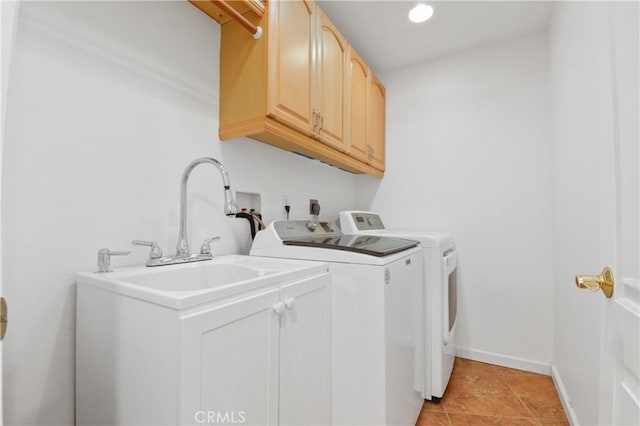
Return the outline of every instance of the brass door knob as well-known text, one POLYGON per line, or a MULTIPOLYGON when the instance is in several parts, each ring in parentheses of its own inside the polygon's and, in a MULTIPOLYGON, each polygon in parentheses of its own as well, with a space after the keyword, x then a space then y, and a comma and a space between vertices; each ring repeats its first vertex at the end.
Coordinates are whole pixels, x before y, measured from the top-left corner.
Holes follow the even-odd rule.
POLYGON ((4 297, 0 297, 0 340, 3 340, 5 336, 7 328, 8 318, 8 311, 6 301, 4 297))
POLYGON ((605 267, 600 275, 576 275, 575 279, 577 287, 589 289, 590 291, 595 292, 601 289, 607 298, 611 298, 613 293, 614 285, 614 280, 612 271, 609 267, 605 267))

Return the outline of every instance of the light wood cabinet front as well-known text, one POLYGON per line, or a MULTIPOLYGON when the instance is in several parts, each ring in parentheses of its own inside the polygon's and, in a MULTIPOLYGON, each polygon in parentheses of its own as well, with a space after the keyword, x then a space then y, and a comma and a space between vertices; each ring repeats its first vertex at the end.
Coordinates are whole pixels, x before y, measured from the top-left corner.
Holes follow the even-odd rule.
POLYGON ((317 110, 319 117, 317 134, 321 142, 325 143, 341 151, 346 151, 346 97, 345 90, 346 80, 347 44, 345 39, 322 11, 318 7, 317 11, 319 28, 317 49, 318 82, 317 103, 317 110))
POLYGON ((308 134, 313 134, 314 116, 312 110, 315 81, 314 59, 315 31, 315 5, 313 1, 275 1, 269 3, 269 34, 268 113, 278 120, 308 134))
POLYGON ((379 170, 384 171, 385 167, 385 89, 381 82, 372 73, 369 93, 368 112, 368 139, 370 143, 370 157, 369 161, 372 166, 379 170))
POLYGON ((377 80, 378 89, 372 90, 372 72, 351 48, 345 39, 313 0, 272 0, 267 3, 267 13, 263 16, 248 13, 244 16, 264 29, 263 37, 257 40, 233 19, 222 24, 220 71, 220 119, 219 138, 224 140, 247 136, 286 150, 312 157, 354 173, 366 173, 382 178, 384 167, 384 88, 377 80))
POLYGON ((367 125, 367 97, 370 71, 368 67, 350 46, 349 51, 348 73, 349 125, 349 148, 348 153, 353 157, 365 162, 368 162, 367 125))

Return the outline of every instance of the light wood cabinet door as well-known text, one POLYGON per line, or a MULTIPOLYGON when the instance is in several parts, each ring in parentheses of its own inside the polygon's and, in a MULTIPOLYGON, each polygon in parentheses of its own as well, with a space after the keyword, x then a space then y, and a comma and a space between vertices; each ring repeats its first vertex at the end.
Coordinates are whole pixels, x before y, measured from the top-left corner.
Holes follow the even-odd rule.
POLYGON ((280 316, 272 309, 280 300, 279 289, 270 291, 183 318, 183 355, 182 368, 183 391, 182 424, 196 424, 203 418, 201 412, 219 412, 224 416, 234 417, 236 423, 259 425, 278 425, 279 389, 279 356, 280 316))
POLYGON ((280 361, 280 425, 331 425, 331 358, 330 279, 328 273, 317 277, 283 287, 281 291, 281 299, 287 307, 286 312, 282 317, 280 361))
POLYGON ((385 89, 381 82, 371 73, 369 92, 369 98, 367 115, 368 119, 368 139, 370 147, 369 163, 378 170, 384 171, 385 165, 385 89))
POLYGON ((347 83, 348 91, 348 126, 349 142, 348 153, 353 157, 364 162, 368 162, 367 123, 367 94, 369 90, 369 78, 370 72, 368 67, 353 49, 349 46, 347 83))
POLYGON ((302 132, 309 135, 313 135, 314 115, 312 111, 315 102, 313 98, 315 90, 315 34, 316 26, 315 5, 313 1, 302 0, 300 1, 274 1, 269 3, 269 11, 268 88, 267 93, 268 115, 283 123, 293 127, 302 132))
POLYGON ((317 131, 318 136, 321 141, 343 152, 347 150, 346 141, 346 99, 345 88, 346 84, 347 44, 345 39, 322 11, 318 8, 317 60, 318 80, 317 104, 316 108, 320 115, 317 131))

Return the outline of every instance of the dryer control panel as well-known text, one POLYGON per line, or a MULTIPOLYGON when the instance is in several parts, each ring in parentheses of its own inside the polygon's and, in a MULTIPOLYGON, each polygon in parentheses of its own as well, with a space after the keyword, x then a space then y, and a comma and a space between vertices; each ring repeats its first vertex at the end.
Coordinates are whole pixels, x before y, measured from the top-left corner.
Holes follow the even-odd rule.
POLYGON ((343 211, 345 212, 340 212, 339 223, 342 232, 347 233, 353 233, 357 231, 377 231, 384 230, 385 227, 379 215, 375 213, 360 211, 343 211))

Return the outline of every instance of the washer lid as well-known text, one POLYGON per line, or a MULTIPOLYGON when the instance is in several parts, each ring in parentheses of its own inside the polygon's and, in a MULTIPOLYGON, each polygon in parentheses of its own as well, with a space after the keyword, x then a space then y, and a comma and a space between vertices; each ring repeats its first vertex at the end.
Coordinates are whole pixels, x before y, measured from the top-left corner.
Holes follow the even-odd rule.
POLYGON ((301 246, 350 251, 380 257, 400 252, 417 246, 420 242, 406 239, 382 236, 350 235, 347 234, 339 235, 329 235, 314 237, 299 238, 283 240, 283 244, 293 246, 301 246))

